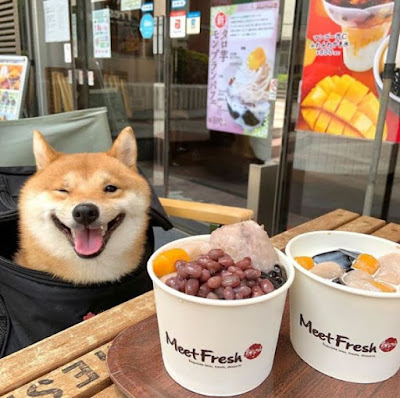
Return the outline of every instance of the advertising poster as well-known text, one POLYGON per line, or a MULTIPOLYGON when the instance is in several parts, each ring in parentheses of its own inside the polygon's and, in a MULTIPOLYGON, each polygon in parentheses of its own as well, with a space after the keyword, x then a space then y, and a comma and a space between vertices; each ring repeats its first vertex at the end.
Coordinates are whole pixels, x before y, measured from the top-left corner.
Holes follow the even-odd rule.
POLYGON ((270 94, 274 68, 277 36, 279 5, 279 0, 270 0, 243 4, 215 7, 211 7, 209 69, 208 78, 207 129, 267 138, 268 134, 270 107, 270 94))
MULTIPOLYGON (((382 72, 387 52, 394 2, 386 0, 310 0, 310 5, 301 88, 300 109, 297 129, 364 139, 374 139, 379 109, 379 98, 382 87, 382 72)), ((400 83, 392 85, 383 140, 400 142, 400 83)), ((400 82, 400 50, 397 55, 397 81, 400 82)))
POLYGON ((93 11, 93 35, 94 57, 97 58, 111 58, 111 44, 110 21, 110 9, 106 9, 96 10, 93 11))
POLYGON ((14 120, 20 118, 24 95, 24 89, 27 73, 28 61, 26 57, 15 56, 0 56, 0 120, 14 120))

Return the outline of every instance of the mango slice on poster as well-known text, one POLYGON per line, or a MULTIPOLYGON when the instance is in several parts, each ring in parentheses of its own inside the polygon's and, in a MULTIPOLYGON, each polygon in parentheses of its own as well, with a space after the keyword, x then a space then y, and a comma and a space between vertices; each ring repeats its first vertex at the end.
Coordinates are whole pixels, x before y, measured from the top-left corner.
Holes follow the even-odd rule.
MULTIPOLYGON (((304 120, 312 131, 323 133, 359 138, 373 139, 375 135, 379 109, 379 102, 376 96, 369 89, 365 84, 346 74, 341 76, 336 75, 332 76, 326 76, 315 85, 301 103, 301 113, 304 120)), ((386 140, 387 132, 387 128, 385 125, 384 136, 386 140)))
POLYGON ((315 60, 317 55, 316 53, 316 49, 312 48, 311 49, 312 42, 311 40, 307 38, 306 40, 305 49, 304 61, 303 63, 305 67, 311 65, 315 60))

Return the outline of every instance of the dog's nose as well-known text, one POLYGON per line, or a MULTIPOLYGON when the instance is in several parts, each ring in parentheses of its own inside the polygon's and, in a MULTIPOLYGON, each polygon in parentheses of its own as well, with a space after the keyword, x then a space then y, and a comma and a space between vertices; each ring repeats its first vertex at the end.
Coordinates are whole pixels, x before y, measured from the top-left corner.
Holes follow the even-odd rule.
POLYGON ((89 203, 84 203, 76 206, 73 210, 72 214, 75 221, 86 226, 90 225, 93 222, 99 217, 99 210, 97 206, 93 204, 89 203))

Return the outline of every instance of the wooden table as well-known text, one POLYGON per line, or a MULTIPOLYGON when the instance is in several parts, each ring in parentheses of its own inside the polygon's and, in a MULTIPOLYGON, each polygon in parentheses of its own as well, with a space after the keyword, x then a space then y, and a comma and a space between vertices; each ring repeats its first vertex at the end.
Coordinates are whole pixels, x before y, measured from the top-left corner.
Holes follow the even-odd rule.
MULTIPOLYGON (((106 364, 106 356, 113 339, 123 330, 147 318, 155 313, 154 293, 150 292, 139 297, 129 301, 0 360, 0 396, 6 398, 35 397, 77 397, 118 398, 123 396, 111 381, 106 364)), ((266 383, 265 397, 382 397, 389 398, 400 397, 400 373, 383 383, 365 385, 342 382, 323 375, 305 364, 297 355, 290 344, 288 307, 286 305, 273 369, 266 383)), ((400 225, 339 209, 289 230, 272 238, 273 244, 282 251, 289 240, 300 233, 318 230, 343 230, 369 234, 400 242, 400 225)))

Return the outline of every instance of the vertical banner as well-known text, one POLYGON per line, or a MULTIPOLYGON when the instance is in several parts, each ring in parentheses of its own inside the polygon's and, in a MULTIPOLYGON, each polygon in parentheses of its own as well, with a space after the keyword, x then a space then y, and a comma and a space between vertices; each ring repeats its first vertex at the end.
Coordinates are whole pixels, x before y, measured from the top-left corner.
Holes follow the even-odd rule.
MULTIPOLYGON (((374 139, 379 109, 379 98, 382 87, 382 74, 387 52, 390 28, 393 15, 393 1, 383 0, 310 0, 310 5, 301 91, 300 110, 297 129, 364 139, 374 139)), ((397 55, 397 83, 392 85, 384 135, 384 140, 400 142, 400 50, 397 55)))
POLYGON ((211 7, 209 68, 208 77, 207 128, 232 133, 249 135, 263 138, 268 137, 271 93, 273 89, 271 85, 275 60, 279 9, 279 0, 270 0, 236 5, 211 7))
POLYGON ((111 58, 111 44, 110 21, 110 9, 105 9, 95 10, 92 12, 93 26, 93 44, 94 58, 111 58))

